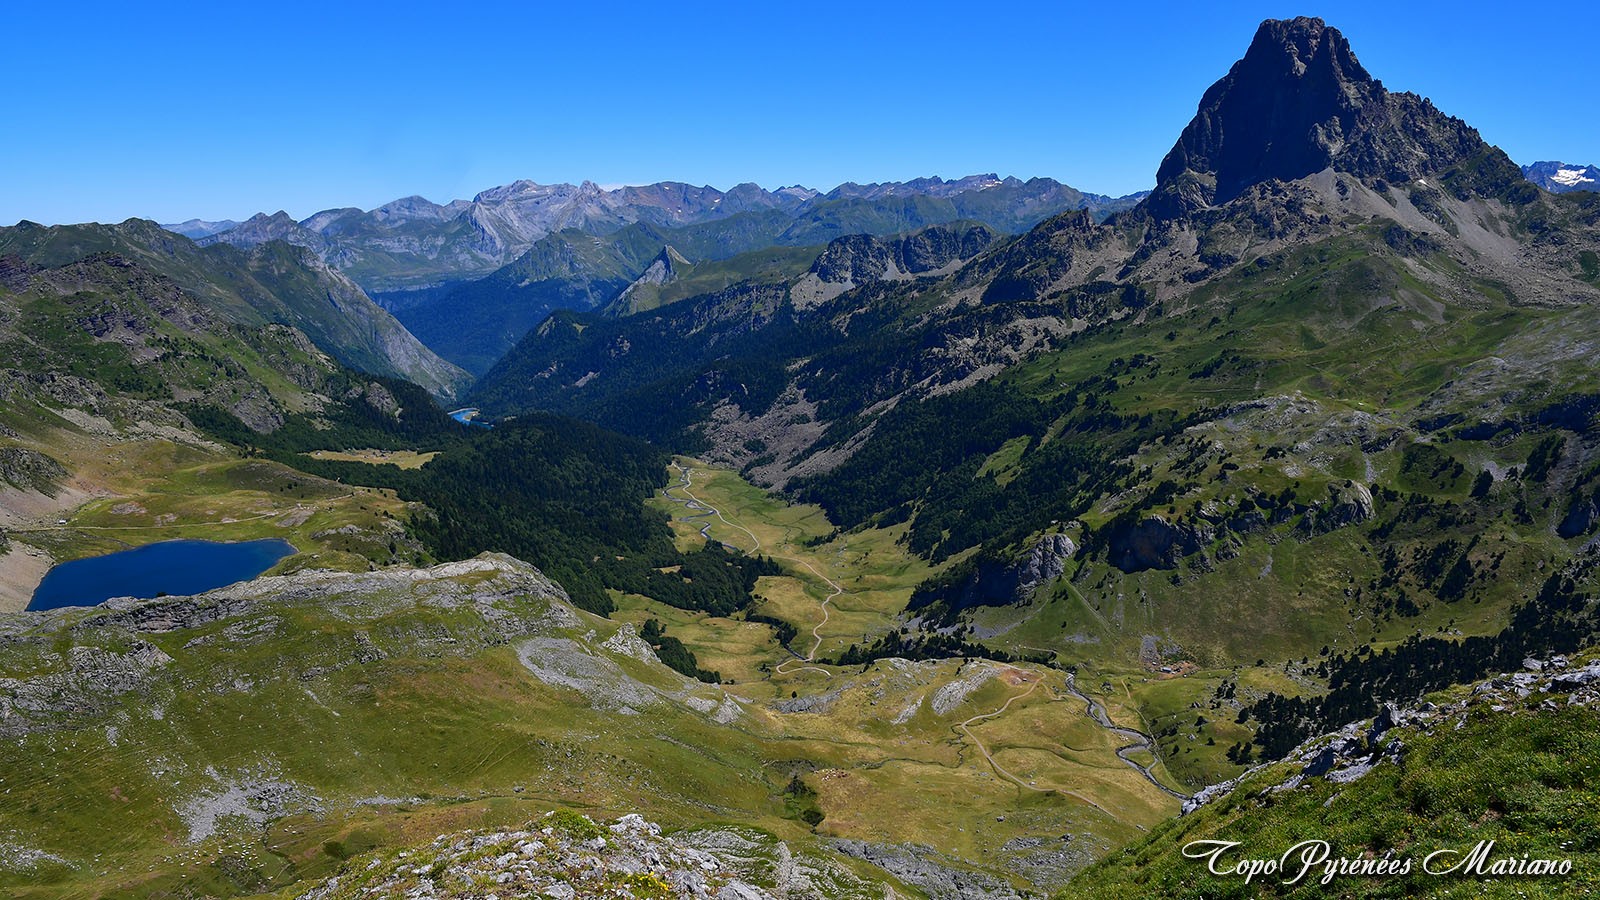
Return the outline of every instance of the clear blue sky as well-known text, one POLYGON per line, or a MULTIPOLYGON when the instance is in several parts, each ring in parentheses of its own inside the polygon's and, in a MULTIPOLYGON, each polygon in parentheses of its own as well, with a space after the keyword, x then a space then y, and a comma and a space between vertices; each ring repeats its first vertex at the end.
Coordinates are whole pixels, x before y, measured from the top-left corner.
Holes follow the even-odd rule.
POLYGON ((1242 53, 1261 18, 1319 14, 1346 33, 1363 63, 1392 89, 1414 90, 1474 125, 1521 163, 1545 158, 1600 163, 1595 31, 1570 21, 1582 6, 1395 2, 1325 5, 1268 3, 1090 4, 1009 2, 603 3, 315 3, 63 3, 11 3, 1 39, 7 84, 0 144, 0 223, 239 217, 282 208, 299 218, 336 205, 370 207, 413 193, 441 202, 520 178, 610 184, 678 180, 725 188, 741 181, 814 186, 984 172, 1057 178, 1086 190, 1119 194, 1150 187, 1157 164, 1193 112, 1199 96, 1242 53))

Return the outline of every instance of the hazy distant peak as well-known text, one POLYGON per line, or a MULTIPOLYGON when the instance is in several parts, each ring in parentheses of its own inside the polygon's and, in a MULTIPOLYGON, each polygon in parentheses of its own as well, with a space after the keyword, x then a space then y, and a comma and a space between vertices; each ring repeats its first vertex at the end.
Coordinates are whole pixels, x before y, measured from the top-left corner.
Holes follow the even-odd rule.
POLYGON ((1600 169, 1592 165, 1580 165, 1554 161, 1539 161, 1530 165, 1521 167, 1525 178, 1554 193, 1565 193, 1573 191, 1600 191, 1600 169))

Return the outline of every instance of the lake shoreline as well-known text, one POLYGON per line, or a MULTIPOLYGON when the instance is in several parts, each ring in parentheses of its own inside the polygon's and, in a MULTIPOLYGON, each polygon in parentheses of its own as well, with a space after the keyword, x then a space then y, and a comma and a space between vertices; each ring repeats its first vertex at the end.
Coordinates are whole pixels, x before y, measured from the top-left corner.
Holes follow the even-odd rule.
POLYGON ((184 538, 144 544, 136 547, 70 561, 49 567, 25 604, 27 611, 41 611, 65 607, 91 607, 114 597, 151 598, 164 595, 190 596, 257 577, 299 549, 282 537, 230 542, 184 538))
POLYGON ((43 550, 12 539, 9 548, 0 558, 0 614, 16 613, 25 611, 36 589, 50 569, 54 566, 55 560, 43 550))

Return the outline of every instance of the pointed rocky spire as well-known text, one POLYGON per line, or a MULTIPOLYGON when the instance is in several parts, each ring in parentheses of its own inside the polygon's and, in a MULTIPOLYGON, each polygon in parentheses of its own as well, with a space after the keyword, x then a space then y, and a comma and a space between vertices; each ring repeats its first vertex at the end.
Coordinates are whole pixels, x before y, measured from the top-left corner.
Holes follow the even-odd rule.
POLYGON ((1406 180, 1440 172, 1488 148, 1475 130, 1435 109, 1429 101, 1412 94, 1392 94, 1359 63, 1344 35, 1318 18, 1263 21, 1244 57, 1204 93, 1196 114, 1158 169, 1157 186, 1146 208, 1159 217, 1176 217, 1230 201, 1254 185, 1269 180, 1290 181, 1332 167, 1364 179, 1406 180))

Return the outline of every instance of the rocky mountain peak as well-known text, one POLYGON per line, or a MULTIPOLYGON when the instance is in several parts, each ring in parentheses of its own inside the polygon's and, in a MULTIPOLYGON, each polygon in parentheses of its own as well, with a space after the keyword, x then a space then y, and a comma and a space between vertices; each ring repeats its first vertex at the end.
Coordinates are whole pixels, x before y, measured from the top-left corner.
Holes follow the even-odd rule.
POLYGON ((678 267, 691 265, 690 261, 671 245, 665 245, 656 259, 665 265, 670 269, 675 269, 678 267))
MULTIPOLYGON (((1391 93, 1359 63, 1344 35, 1318 18, 1263 21, 1245 55, 1203 95, 1196 114, 1161 164, 1149 209, 1159 217, 1176 217, 1230 201, 1261 181, 1293 181, 1331 167, 1366 180, 1403 181, 1440 172, 1487 148, 1477 132, 1414 94, 1391 93)), ((1502 174, 1498 165, 1490 167, 1496 180, 1502 174)))
POLYGON ((1263 21, 1244 57, 1204 94, 1196 114, 1157 171, 1158 196, 1180 188, 1185 200, 1224 203, 1254 184, 1267 179, 1292 180, 1327 168, 1345 145, 1362 109, 1385 92, 1358 62, 1343 34, 1317 18, 1263 21))
POLYGON ((1266 20, 1260 26, 1242 62, 1244 66, 1282 67, 1286 62, 1295 76, 1305 77, 1314 67, 1331 71, 1343 79, 1358 82, 1374 82, 1372 78, 1355 58, 1344 35, 1318 17, 1297 17, 1289 20, 1266 20))

